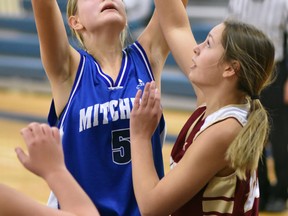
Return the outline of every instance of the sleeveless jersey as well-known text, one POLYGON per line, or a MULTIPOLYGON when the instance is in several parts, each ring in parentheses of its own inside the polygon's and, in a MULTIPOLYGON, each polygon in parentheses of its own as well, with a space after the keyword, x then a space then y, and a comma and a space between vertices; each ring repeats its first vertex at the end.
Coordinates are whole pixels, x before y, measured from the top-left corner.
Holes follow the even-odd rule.
MULTIPOLYGON (((95 59, 85 51, 80 50, 81 60, 73 88, 67 105, 62 113, 58 123, 61 132, 66 165, 68 169, 92 200, 98 209, 101 215, 114 216, 129 216, 140 215, 133 190, 130 145, 129 121, 135 95, 138 89, 144 89, 144 85, 154 79, 148 59, 144 50, 137 41, 123 50, 122 64, 118 77, 115 82, 103 71, 95 59)), ((166 131, 164 117, 162 116, 161 120, 152 138, 153 151, 156 170, 161 179, 164 174, 164 170, 162 156, 162 147, 166 131)), ((52 106, 48 117, 50 124, 55 123, 55 111, 52 106)))
MULTIPOLYGON (((194 197, 174 213, 171 215, 176 216, 182 216, 191 215, 195 216, 210 215, 227 216, 231 215, 244 216, 258 216, 259 192, 259 187, 257 173, 253 172, 252 174, 248 173, 246 175, 246 180, 240 180, 236 175, 236 173, 223 177, 214 176, 194 197)), ((202 119, 207 108, 204 106, 197 108, 185 124, 180 133, 172 150, 171 157, 171 168, 175 167, 185 153, 185 152, 201 132, 210 126, 218 122, 228 118, 235 118, 243 127, 247 121, 247 116, 249 108, 248 104, 244 105, 239 105, 227 106, 210 115, 206 119, 202 119), (192 124, 192 131, 189 131, 192 124)))

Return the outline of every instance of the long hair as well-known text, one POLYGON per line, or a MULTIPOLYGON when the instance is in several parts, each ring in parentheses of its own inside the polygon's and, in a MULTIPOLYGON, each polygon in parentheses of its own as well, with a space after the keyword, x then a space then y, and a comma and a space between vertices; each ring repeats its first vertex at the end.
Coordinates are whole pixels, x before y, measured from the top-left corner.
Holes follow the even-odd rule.
POLYGON ((222 37, 222 44, 225 50, 223 57, 223 61, 228 61, 236 60, 240 66, 236 71, 238 78, 238 88, 247 95, 247 99, 250 103, 250 109, 247 123, 229 147, 227 151, 226 158, 231 162, 231 166, 235 169, 237 174, 240 179, 245 179, 246 173, 257 169, 259 160, 262 154, 265 145, 268 139, 270 129, 269 124, 269 117, 267 112, 259 100, 259 96, 262 90, 272 82, 274 78, 274 60, 275 50, 273 44, 263 32, 251 25, 229 20, 224 21, 225 28, 222 37))
MULTIPOLYGON (((66 10, 66 15, 68 20, 70 16, 72 16, 76 15, 78 10, 77 6, 78 0, 68 0, 66 10)), ((79 46, 85 50, 87 50, 85 46, 84 40, 81 34, 70 27, 70 29, 72 33, 76 38, 79 44, 79 46)), ((123 49, 126 45, 126 41, 128 33, 128 26, 126 23, 126 27, 123 30, 120 35, 120 39, 122 47, 123 49)))

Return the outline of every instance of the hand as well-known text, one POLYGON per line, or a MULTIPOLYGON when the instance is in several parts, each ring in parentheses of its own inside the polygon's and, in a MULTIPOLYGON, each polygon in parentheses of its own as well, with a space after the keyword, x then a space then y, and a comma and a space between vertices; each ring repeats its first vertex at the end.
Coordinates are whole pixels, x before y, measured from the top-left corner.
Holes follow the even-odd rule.
POLYGON ((160 94, 158 90, 154 81, 145 85, 144 91, 141 100, 141 94, 142 94, 141 90, 138 91, 135 97, 134 105, 131 113, 130 124, 130 132, 134 137, 137 136, 143 138, 147 138, 151 139, 152 136, 158 124, 162 114, 162 110, 160 102, 160 94))
POLYGON ((15 149, 18 158, 25 168, 37 175, 44 178, 48 175, 56 171, 56 172, 62 169, 66 169, 64 162, 64 159, 61 142, 59 130, 57 128, 48 126, 47 124, 31 123, 26 127, 21 130, 21 134, 27 146, 28 154, 24 153, 23 149, 19 148, 19 147, 15 149))

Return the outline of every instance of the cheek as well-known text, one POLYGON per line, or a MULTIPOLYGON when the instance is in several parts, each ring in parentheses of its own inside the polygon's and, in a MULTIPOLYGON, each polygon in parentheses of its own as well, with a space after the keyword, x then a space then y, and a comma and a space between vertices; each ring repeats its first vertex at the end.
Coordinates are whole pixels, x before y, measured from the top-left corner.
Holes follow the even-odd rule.
POLYGON ((217 67, 218 64, 220 60, 219 55, 215 53, 211 53, 205 52, 207 53, 202 53, 205 55, 200 55, 199 58, 199 64, 204 68, 212 68, 217 67))
POLYGON ((221 72, 218 67, 218 62, 217 60, 215 64, 211 64, 210 60, 205 63, 207 64, 204 64, 205 61, 203 60, 203 64, 201 65, 197 64, 197 67, 196 67, 192 69, 191 70, 188 77, 190 81, 201 86, 204 85, 212 85, 219 82, 222 78, 221 77, 221 72))

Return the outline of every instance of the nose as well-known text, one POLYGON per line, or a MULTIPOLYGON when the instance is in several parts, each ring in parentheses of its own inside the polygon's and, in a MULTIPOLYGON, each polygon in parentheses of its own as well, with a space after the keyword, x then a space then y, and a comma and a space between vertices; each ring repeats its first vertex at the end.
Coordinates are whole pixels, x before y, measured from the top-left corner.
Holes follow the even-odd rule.
POLYGON ((200 46, 198 45, 196 45, 193 50, 196 55, 199 55, 200 51, 200 46))

